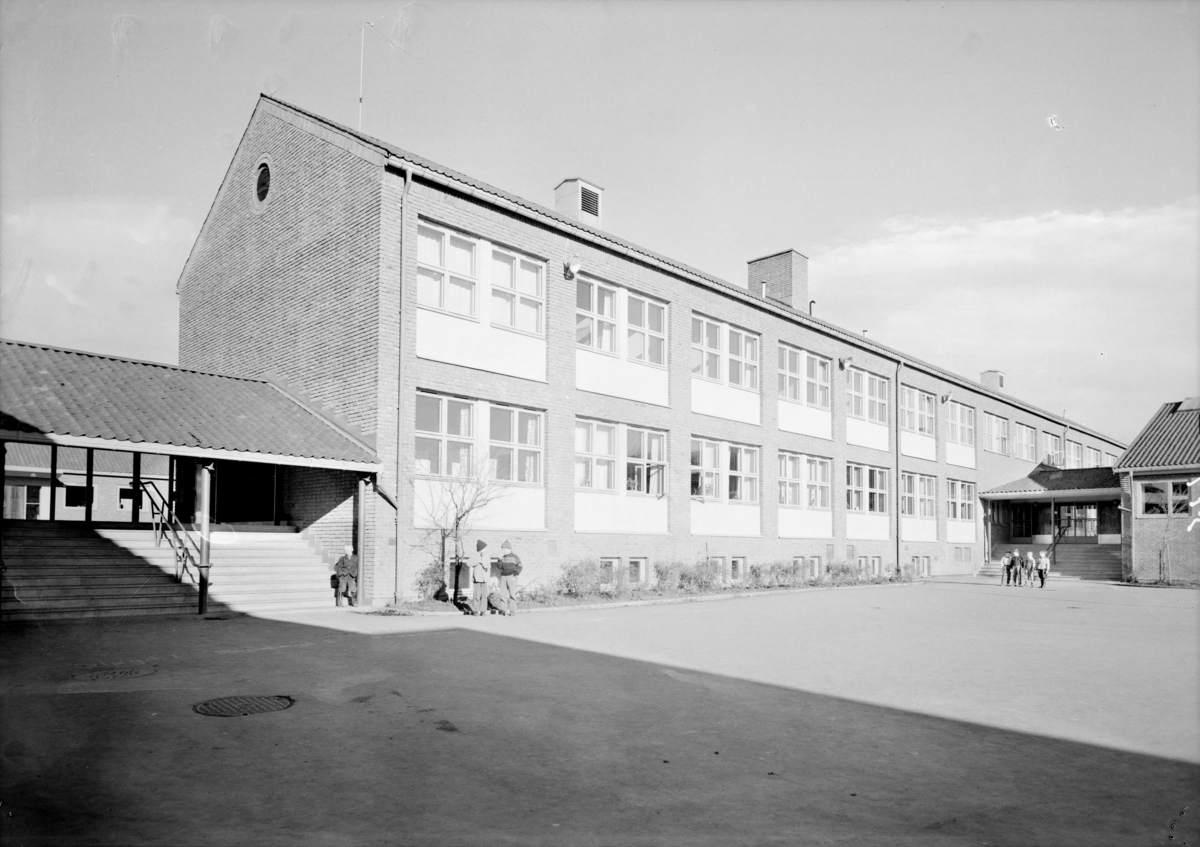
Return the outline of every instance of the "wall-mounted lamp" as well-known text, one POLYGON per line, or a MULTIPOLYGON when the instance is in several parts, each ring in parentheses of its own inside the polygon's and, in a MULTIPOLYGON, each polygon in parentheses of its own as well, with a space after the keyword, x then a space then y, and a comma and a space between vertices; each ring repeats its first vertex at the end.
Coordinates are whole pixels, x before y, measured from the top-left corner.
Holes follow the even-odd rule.
POLYGON ((574 256, 569 262, 564 263, 564 277, 569 280, 574 279, 581 269, 581 263, 578 256, 574 256))
POLYGON ((853 356, 847 356, 838 359, 839 370, 845 370, 846 366, 854 361, 853 356))
POLYGON ((940 402, 943 404, 947 403, 953 396, 952 392, 944 394, 940 395, 940 402))

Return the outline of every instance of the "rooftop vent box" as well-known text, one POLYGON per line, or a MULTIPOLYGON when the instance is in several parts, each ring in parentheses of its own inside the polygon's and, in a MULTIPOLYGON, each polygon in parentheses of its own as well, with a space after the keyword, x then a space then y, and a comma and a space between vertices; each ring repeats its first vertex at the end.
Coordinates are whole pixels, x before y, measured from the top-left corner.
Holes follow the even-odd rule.
POLYGON ((997 370, 990 370, 982 373, 980 381, 984 386, 993 390, 1001 391, 1005 391, 1005 374, 997 370))
POLYGON ((557 212, 571 219, 602 229, 602 200, 603 188, 578 178, 570 178, 560 182, 555 191, 555 208, 557 212))

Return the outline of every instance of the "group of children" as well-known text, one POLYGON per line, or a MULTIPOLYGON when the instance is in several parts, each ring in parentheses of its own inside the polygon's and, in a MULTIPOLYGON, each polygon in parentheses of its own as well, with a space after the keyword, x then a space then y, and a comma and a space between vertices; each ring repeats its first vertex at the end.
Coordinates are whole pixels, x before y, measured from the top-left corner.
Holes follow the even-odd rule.
POLYGON ((1028 551, 1024 559, 1018 549, 1014 549, 1010 552, 1006 552, 1001 560, 1002 568, 1002 585, 1025 585, 1032 586, 1035 572, 1040 581, 1039 587, 1044 587, 1046 578, 1050 565, 1048 552, 1044 550, 1035 558, 1034 551, 1028 551))

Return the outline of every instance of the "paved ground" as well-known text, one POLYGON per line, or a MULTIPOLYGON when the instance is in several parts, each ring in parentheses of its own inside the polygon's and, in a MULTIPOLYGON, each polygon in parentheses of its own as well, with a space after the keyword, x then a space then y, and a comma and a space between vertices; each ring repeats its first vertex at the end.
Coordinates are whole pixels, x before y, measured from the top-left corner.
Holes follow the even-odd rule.
POLYGON ((0 836, 5 844, 794 844, 1197 844, 1200 807, 1200 593, 1061 583, 1041 591, 968 581, 810 592, 708 603, 522 615, 515 618, 386 618, 333 610, 273 620, 245 618, 64 625, 6 631, 0 669, 3 742, 0 836), (290 694, 297 702, 284 712, 236 718, 201 717, 190 710, 200 700, 234 694, 290 694), (108 680, 76 679, 98 669, 154 670, 145 676, 108 680))

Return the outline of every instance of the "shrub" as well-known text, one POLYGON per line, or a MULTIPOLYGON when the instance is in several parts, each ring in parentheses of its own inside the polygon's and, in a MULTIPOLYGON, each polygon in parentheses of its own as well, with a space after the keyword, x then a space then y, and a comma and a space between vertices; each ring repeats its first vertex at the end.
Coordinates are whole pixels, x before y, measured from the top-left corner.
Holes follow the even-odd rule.
POLYGON ((445 585, 442 566, 440 562, 433 560, 416 575, 415 586, 420 597, 427 600, 432 599, 440 592, 445 590, 445 585))
POLYGON ((680 588, 681 573, 686 566, 683 562, 677 561, 664 562, 656 561, 654 567, 658 589, 663 592, 668 593, 676 591, 680 588))
POLYGON ((855 564, 844 562, 835 562, 828 565, 823 582, 833 585, 840 585, 853 584, 860 581, 860 568, 855 564))
POLYGON ((598 595, 601 591, 601 574, 599 564, 595 559, 563 563, 557 587, 559 593, 574 597, 589 597, 598 595))
POLYGON ((555 599, 560 593, 557 585, 553 581, 547 582, 535 580, 528 584, 519 586, 517 594, 517 602, 530 603, 538 605, 552 605, 555 599))
POLYGON ((717 563, 710 559, 701 559, 691 565, 684 566, 679 572, 679 584, 682 589, 690 593, 708 591, 720 582, 721 576, 717 563))

